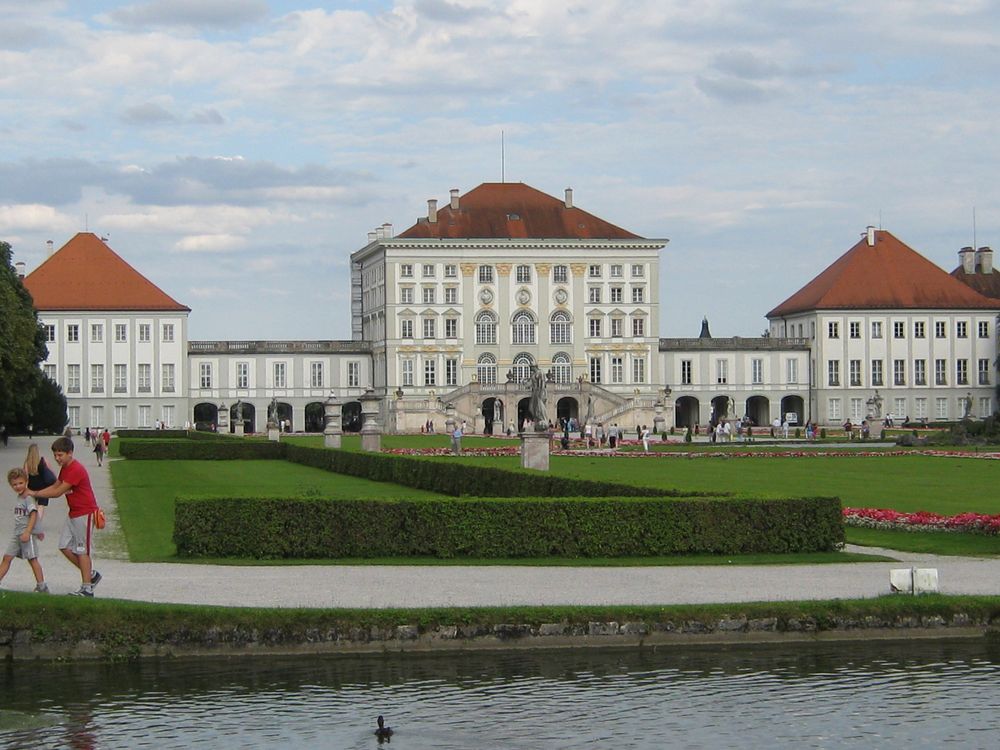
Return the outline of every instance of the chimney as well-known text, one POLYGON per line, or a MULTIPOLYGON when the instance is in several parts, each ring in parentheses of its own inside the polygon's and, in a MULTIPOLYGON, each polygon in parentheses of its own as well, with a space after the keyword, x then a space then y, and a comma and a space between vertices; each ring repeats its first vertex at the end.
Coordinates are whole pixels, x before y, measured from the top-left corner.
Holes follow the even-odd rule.
POLYGON ((24 261, 18 261, 14 264, 16 273, 19 279, 24 279, 26 274, 26 265, 24 261))
POLYGON ((47 255, 50 256, 53 254, 54 250, 54 245, 52 240, 48 240, 46 243, 47 249, 47 255))
POLYGON ((393 237, 392 227, 391 223, 386 222, 382 225, 383 235, 383 239, 389 239, 393 237))
POLYGON ((428 199, 427 203, 428 209, 427 218, 429 223, 437 223, 437 199, 428 199))
POLYGON ((459 210, 459 189, 450 189, 450 206, 451 210, 459 210))
POLYGON ((977 264, 979 268, 979 272, 983 274, 993 274, 992 255, 992 249, 987 246, 980 247, 976 253, 977 264))
POLYGON ((867 243, 869 247, 874 247, 876 238, 876 230, 874 226, 870 225, 866 227, 866 237, 867 243))
POLYGON ((376 232, 370 230, 367 234, 369 244, 377 240, 376 232))
POLYGON ((568 209, 573 207, 573 189, 569 187, 565 189, 565 207, 568 209))
POLYGON ((384 239, 384 228, 380 226, 375 228, 375 235, 377 240, 381 240, 384 239))
POLYGON ((960 248, 959 257, 962 269, 964 274, 971 275, 975 273, 976 259, 974 249, 970 246, 960 248))

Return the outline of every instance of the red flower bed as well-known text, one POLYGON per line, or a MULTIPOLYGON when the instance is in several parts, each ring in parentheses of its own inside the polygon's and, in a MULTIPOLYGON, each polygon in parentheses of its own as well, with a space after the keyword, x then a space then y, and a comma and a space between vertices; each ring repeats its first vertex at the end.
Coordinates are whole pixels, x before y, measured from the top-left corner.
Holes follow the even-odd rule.
POLYGON ((991 515, 971 513, 964 513, 953 516, 946 516, 924 511, 908 513, 887 509, 859 508, 843 508, 845 526, 914 531, 933 531, 974 533, 992 535, 1000 534, 1000 515, 991 515))

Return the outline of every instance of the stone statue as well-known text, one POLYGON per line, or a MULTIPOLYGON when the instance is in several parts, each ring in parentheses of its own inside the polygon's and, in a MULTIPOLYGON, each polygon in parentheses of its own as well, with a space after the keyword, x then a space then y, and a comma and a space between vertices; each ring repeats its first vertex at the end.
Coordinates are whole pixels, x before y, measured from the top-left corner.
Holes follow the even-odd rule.
POLYGON ((545 402, 546 400, 547 384, 545 376, 537 366, 533 366, 529 380, 531 393, 528 408, 528 417, 534 422, 535 430, 539 432, 547 431, 548 425, 545 402))
POLYGON ((963 419, 970 419, 971 417, 973 400, 970 392, 966 396, 963 400, 964 403, 963 408, 963 419))
POLYGON ((873 419, 881 418, 882 412, 883 399, 876 388, 874 395, 867 401, 869 408, 869 418, 875 418, 873 419))
POLYGON ((268 423, 277 426, 278 424, 278 402, 276 397, 273 397, 268 407, 268 423))
POLYGON ((242 400, 238 400, 235 406, 235 422, 243 422, 243 404, 242 400))

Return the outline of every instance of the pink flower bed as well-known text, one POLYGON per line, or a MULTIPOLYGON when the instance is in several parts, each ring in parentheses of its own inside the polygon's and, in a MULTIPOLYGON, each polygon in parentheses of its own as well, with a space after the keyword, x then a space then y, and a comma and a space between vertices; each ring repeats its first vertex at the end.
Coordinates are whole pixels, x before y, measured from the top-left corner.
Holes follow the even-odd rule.
POLYGON ((945 516, 924 511, 908 513, 887 509, 859 508, 844 508, 843 513, 845 524, 849 526, 871 528, 916 531, 962 532, 992 535, 1000 534, 1000 515, 990 515, 971 513, 964 513, 953 516, 945 516))

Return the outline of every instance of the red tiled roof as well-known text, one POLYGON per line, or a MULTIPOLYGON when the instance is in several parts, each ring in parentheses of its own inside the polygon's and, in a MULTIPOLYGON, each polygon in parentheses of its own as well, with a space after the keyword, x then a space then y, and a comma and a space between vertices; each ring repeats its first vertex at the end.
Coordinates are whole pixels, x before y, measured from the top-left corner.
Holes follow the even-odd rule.
POLYGON ((973 289, 984 296, 996 299, 1000 299, 1000 272, 994 269, 988 274, 981 273, 977 267, 976 273, 970 274, 966 273, 961 265, 951 272, 951 276, 973 289))
POLYGON ((865 237, 801 289, 768 313, 766 317, 771 318, 818 309, 1000 309, 1000 300, 986 298, 955 278, 886 231, 876 230, 874 246, 869 246, 865 237))
POLYGON ((437 221, 433 223, 422 219, 397 236, 403 238, 436 238, 459 239, 473 238, 594 239, 642 239, 638 236, 576 207, 566 208, 565 202, 522 183, 483 183, 459 198, 459 209, 453 210, 450 206, 450 200, 440 201, 437 213, 437 221))
POLYGON ((191 311, 188 307, 177 302, 133 268, 93 233, 78 233, 23 280, 24 284, 33 297, 36 310, 50 310, 191 311))

